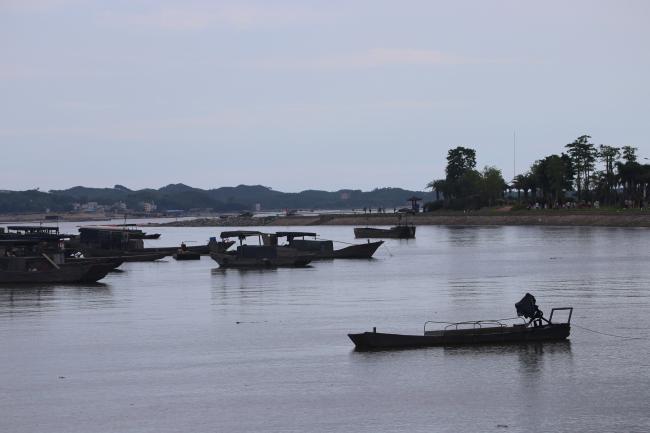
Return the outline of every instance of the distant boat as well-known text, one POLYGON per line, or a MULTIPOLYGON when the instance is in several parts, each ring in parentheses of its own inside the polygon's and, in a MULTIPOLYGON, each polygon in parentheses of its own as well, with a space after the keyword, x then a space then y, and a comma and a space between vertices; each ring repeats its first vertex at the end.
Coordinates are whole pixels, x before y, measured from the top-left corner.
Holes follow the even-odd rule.
POLYGON ((137 224, 112 224, 100 226, 89 226, 89 228, 95 227, 96 228, 101 228, 113 230, 119 230, 128 232, 129 238, 132 239, 159 239, 162 235, 159 233, 155 233, 149 234, 138 228, 137 229, 137 224))
POLYGON ((173 258, 180 261, 187 260, 200 260, 201 256, 199 253, 190 251, 184 242, 182 243, 180 248, 173 254, 173 258))
POLYGON ((376 251, 384 242, 382 241, 362 243, 345 247, 337 250, 333 249, 333 241, 329 240, 305 239, 305 237, 317 237, 317 233, 307 232, 278 232, 273 235, 264 235, 265 243, 273 243, 277 246, 277 238, 287 238, 287 246, 279 246, 281 252, 287 249, 294 250, 305 253, 313 254, 315 258, 324 259, 370 259, 376 251), (275 235, 276 239, 272 241, 270 237, 275 235))
POLYGON ((278 246, 273 246, 261 245, 263 233, 256 231, 230 231, 221 233, 222 240, 230 238, 236 238, 241 242, 235 251, 231 251, 215 252, 211 253, 211 258, 217 262, 222 268, 264 268, 287 267, 303 267, 308 265, 312 260, 313 256, 305 254, 278 254, 278 246), (257 237, 259 241, 260 245, 252 245, 242 244, 247 237, 257 237))
MULTIPOLYGON (((135 230, 129 229, 125 230, 123 225, 117 226, 95 226, 83 227, 79 228, 80 235, 74 239, 66 242, 66 248, 69 255, 78 251, 83 253, 85 257, 124 257, 126 261, 152 261, 161 259, 167 256, 171 256, 177 252, 178 247, 166 247, 144 248, 144 243, 135 230), (132 238, 135 232, 136 238, 132 238)), ((208 244, 188 247, 188 251, 208 255, 211 251, 211 247, 208 244)))
POLYGON ((425 322, 423 335, 413 335, 382 333, 377 333, 375 328, 370 332, 347 335, 359 350, 380 349, 396 349, 443 346, 486 344, 521 343, 564 340, 570 336, 570 323, 573 307, 552 308, 549 319, 544 318, 542 313, 535 304, 535 298, 527 293, 524 298, 516 304, 518 315, 530 319, 530 322, 507 326, 499 320, 476 321, 452 323, 443 323, 447 326, 440 330, 426 330, 427 324, 440 322, 425 322), (552 322, 554 311, 569 310, 568 321, 561 323, 552 322))
POLYGON ((361 228, 354 228, 355 238, 386 238, 409 239, 415 238, 416 227, 412 225, 398 225, 388 229, 374 228, 369 227, 361 228))

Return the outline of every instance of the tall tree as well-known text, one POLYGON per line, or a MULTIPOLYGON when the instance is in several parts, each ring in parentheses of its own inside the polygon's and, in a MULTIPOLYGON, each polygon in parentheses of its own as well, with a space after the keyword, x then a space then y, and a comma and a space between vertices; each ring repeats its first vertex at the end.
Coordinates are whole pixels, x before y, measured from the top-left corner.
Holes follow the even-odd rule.
POLYGON ((614 189, 616 180, 614 170, 615 163, 620 156, 620 148, 601 144, 599 147, 599 156, 604 164, 605 170, 603 179, 605 184, 604 186, 606 202, 610 205, 613 201, 613 189, 614 189))
POLYGON ((623 160, 627 162, 628 163, 633 163, 637 162, 637 158, 636 153, 638 149, 639 148, 631 146, 627 145, 629 146, 625 146, 621 147, 623 160))
POLYGON ((587 135, 583 135, 565 146, 568 150, 568 154, 575 169, 576 175, 576 183, 578 195, 578 200, 583 198, 582 192, 585 191, 588 195, 590 182, 590 174, 594 169, 597 156, 597 151, 593 143, 588 142, 592 138, 587 135))
POLYGON ((446 187, 449 198, 460 198, 463 194, 463 188, 465 190, 470 179, 465 179, 469 173, 475 169, 476 163, 476 153, 474 149, 459 146, 448 151, 446 171, 446 187))
POLYGON ((488 206, 493 206, 497 200, 503 197, 504 190, 507 186, 500 170, 495 167, 485 166, 481 174, 482 178, 482 200, 488 204, 488 206))

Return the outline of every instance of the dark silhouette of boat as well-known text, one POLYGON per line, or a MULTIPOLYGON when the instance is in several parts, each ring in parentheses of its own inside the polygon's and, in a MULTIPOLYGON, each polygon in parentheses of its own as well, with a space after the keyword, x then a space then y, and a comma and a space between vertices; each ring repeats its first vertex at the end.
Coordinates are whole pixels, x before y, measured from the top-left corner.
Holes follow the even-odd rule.
POLYGON ((180 261, 187 260, 200 260, 201 256, 200 254, 196 252, 190 251, 185 243, 183 242, 177 252, 173 254, 173 258, 180 261))
POLYGON ((292 254, 278 254, 279 247, 266 245, 262 245, 262 239, 263 233, 256 231, 230 231, 221 233, 221 239, 236 238, 241 242, 235 251, 231 251, 215 252, 211 253, 211 258, 217 262, 221 268, 265 268, 288 267, 303 267, 308 265, 313 259, 313 255, 302 254, 296 251, 292 254), (242 244, 247 237, 257 237, 260 245, 252 245, 242 244))
POLYGON ((111 260, 107 261, 81 262, 58 263, 51 257, 43 253, 41 256, 0 257, 0 284, 19 283, 70 283, 97 282, 118 266, 118 262, 111 260))
POLYGON ((263 235, 264 243, 277 245, 277 238, 287 238, 287 246, 279 246, 281 252, 289 250, 292 255, 295 250, 304 253, 312 254, 315 259, 370 259, 376 251, 384 242, 382 241, 364 243, 352 245, 336 250, 333 247, 333 241, 329 240, 305 239, 305 237, 317 237, 317 233, 307 232, 278 232, 272 235, 268 234, 263 235))
MULTIPOLYGON (((85 257, 123 257, 125 261, 152 261, 161 259, 167 256, 173 256, 178 251, 178 247, 157 247, 145 248, 143 240, 137 237, 133 238, 134 230, 125 229, 121 226, 99 226, 81 227, 79 236, 72 240, 66 242, 68 256, 80 251, 85 257)), ((231 246, 234 242, 217 242, 215 238, 211 238, 210 243, 203 245, 186 247, 188 251, 206 256, 215 250, 219 251, 224 250, 231 246)))
POLYGON ((364 228, 354 228, 355 238, 385 238, 408 239, 415 238, 416 227, 412 225, 398 225, 387 229, 366 227, 364 228))
POLYGON ((396 349, 425 347, 488 344, 521 343, 564 340, 570 336, 570 323, 573 307, 553 308, 548 319, 544 318, 542 313, 535 304, 535 298, 527 293, 524 298, 516 304, 518 315, 530 320, 525 323, 508 326, 501 320, 476 321, 452 323, 430 321, 425 323, 422 335, 411 335, 384 333, 377 332, 375 327, 371 333, 347 334, 358 350, 381 349, 396 349), (569 310, 568 321, 561 323, 552 322, 554 311, 569 310), (445 324, 445 328, 438 330, 427 330, 427 325, 431 323, 445 324))
POLYGON ((398 217, 398 225, 391 227, 387 229, 383 228, 366 227, 360 228, 354 228, 355 238, 384 238, 407 239, 415 238, 416 227, 413 224, 409 224, 405 213, 403 222, 401 213, 398 217))
POLYGON ((159 239, 162 235, 159 233, 154 233, 150 234, 145 232, 137 227, 137 224, 126 224, 118 224, 102 226, 97 226, 106 228, 119 230, 124 231, 128 231, 130 239, 146 239, 150 240, 159 239))
POLYGON ((82 264, 84 265, 67 266, 56 269, 34 271, 30 270, 15 271, 11 270, 0 270, 0 284, 35 283, 93 283, 102 279, 111 271, 115 268, 113 265, 101 264, 82 264))
POLYGON ((0 238, 0 283, 62 283, 95 282, 103 278, 106 274, 120 265, 121 261, 113 258, 89 260, 85 259, 66 259, 63 248, 63 240, 67 235, 59 235, 58 228, 46 227, 12 226, 13 233, 4 233, 0 238))

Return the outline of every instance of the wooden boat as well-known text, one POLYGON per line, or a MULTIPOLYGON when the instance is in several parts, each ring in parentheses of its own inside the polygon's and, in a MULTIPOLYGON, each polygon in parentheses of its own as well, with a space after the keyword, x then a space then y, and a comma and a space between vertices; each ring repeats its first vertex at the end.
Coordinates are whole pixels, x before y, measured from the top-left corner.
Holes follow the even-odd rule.
POLYGON ((303 267, 308 265, 312 261, 313 257, 309 255, 294 253, 296 254, 278 254, 278 246, 261 245, 263 233, 255 231, 231 231, 221 233, 221 238, 224 239, 235 237, 239 239, 240 244, 235 251, 215 252, 211 253, 211 258, 217 262, 222 268, 265 268, 288 267, 303 267), (243 240, 249 237, 258 237, 260 245, 249 245, 243 244, 243 240))
POLYGON ((295 251, 311 254, 317 259, 368 259, 372 257, 376 251, 384 242, 382 241, 370 242, 348 246, 337 250, 333 249, 333 241, 329 240, 305 239, 305 237, 317 237, 317 233, 307 232, 278 232, 273 235, 263 235, 264 243, 270 245, 277 245, 277 238, 287 238, 287 246, 279 246, 279 252, 285 256, 288 249, 290 254, 295 254, 295 251))
POLYGON ((200 260, 201 256, 199 253, 193 252, 189 250, 185 243, 182 243, 180 248, 173 255, 174 260, 200 260))
POLYGON ((364 228, 354 228, 355 238, 385 238, 408 239, 415 238, 416 227, 412 225, 397 225, 399 226, 394 226, 388 229, 366 227, 364 228))
POLYGON ((14 258, 21 263, 14 263, 8 268, 4 268, 0 270, 0 284, 55 283, 93 283, 98 281, 105 277, 109 272, 115 268, 114 264, 100 263, 66 264, 54 266, 44 266, 36 261, 41 258, 14 258))
POLYGON ((100 226, 90 226, 85 228, 89 228, 95 227, 99 229, 103 229, 116 230, 123 231, 128 233, 129 238, 134 239, 159 239, 162 235, 159 233, 155 233, 149 234, 138 228, 137 224, 129 223, 123 224, 112 224, 100 226))
POLYGON ((7 237, 0 239, 0 283, 61 283, 96 282, 122 263, 112 259, 105 259, 89 261, 79 260, 66 260, 63 250, 62 238, 57 229, 47 228, 40 228, 32 230, 28 228, 22 232, 17 232, 7 237))
POLYGON ((478 321, 451 323, 426 321, 422 335, 413 335, 382 333, 376 332, 376 328, 371 332, 347 335, 355 345, 356 349, 362 350, 377 349, 394 349, 481 344, 525 343, 532 342, 565 340, 570 334, 570 323, 573 307, 552 308, 549 319, 544 318, 542 313, 535 304, 532 295, 527 294, 517 305, 518 315, 528 318, 530 322, 508 326, 500 320, 478 321), (569 312, 567 322, 557 323, 552 322, 554 312, 564 310, 569 312), (535 308, 522 313, 519 306, 529 295, 535 308), (427 330, 427 325, 431 323, 446 323, 445 328, 438 330, 427 330))

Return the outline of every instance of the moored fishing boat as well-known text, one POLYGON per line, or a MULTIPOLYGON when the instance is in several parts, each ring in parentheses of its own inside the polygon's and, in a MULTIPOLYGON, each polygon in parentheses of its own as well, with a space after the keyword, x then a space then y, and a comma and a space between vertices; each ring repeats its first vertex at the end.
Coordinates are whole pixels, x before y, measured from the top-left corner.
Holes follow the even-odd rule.
POLYGON ((49 258, 39 257, 5 257, 0 260, 0 284, 29 283, 71 283, 96 282, 102 279, 112 270, 116 268, 116 262, 76 263, 69 263, 57 264, 49 258))
POLYGON ((233 237, 239 239, 240 244, 235 251, 231 251, 215 252, 211 253, 211 258, 217 262, 222 268, 264 268, 287 267, 303 267, 308 265, 312 261, 313 256, 306 254, 302 254, 297 252, 290 254, 278 254, 278 246, 261 245, 263 233, 256 231, 230 231, 221 233, 221 239, 227 239, 233 237), (252 245, 242 244, 247 237, 257 237, 259 241, 260 245, 252 245))
POLYGON ((356 238, 384 238, 407 239, 415 238, 416 227, 412 225, 398 225, 387 229, 367 227, 363 228, 354 228, 354 233, 356 238))
POLYGON ((91 261, 74 259, 66 260, 63 250, 63 235, 58 234, 58 229, 47 228, 46 230, 33 230, 29 229, 11 234, 0 239, 0 283, 62 283, 95 282, 102 278, 109 272, 122 263, 114 259, 100 259, 91 261))
POLYGON ((280 254, 286 255, 285 252, 289 250, 289 255, 293 254, 297 251, 304 253, 312 254, 315 259, 368 259, 372 257, 376 251, 384 242, 382 241, 364 243, 351 245, 337 250, 334 249, 332 240, 316 239, 317 234, 310 232, 278 232, 272 235, 263 235, 265 244, 272 245, 277 245, 277 238, 287 238, 287 245, 278 246, 280 254), (305 239, 305 237, 314 237, 314 239, 305 239))
POLYGON ((535 298, 527 293, 522 300, 516 304, 518 316, 529 320, 527 322, 508 326, 504 320, 491 320, 450 323, 429 321, 424 323, 423 335, 415 335, 384 333, 376 332, 376 328, 369 332, 348 335, 358 350, 379 349, 394 349, 445 346, 483 344, 522 343, 545 341, 557 341, 567 339, 570 334, 570 324, 573 307, 553 308, 548 319, 544 317, 542 312, 535 304, 535 298), (558 323, 553 322, 554 313, 561 310, 568 311, 568 318, 566 322, 558 323), (443 329, 435 330, 427 330, 427 325, 432 323, 444 324, 443 329))

